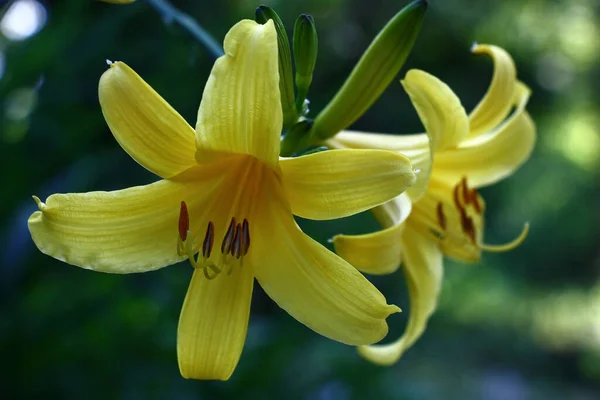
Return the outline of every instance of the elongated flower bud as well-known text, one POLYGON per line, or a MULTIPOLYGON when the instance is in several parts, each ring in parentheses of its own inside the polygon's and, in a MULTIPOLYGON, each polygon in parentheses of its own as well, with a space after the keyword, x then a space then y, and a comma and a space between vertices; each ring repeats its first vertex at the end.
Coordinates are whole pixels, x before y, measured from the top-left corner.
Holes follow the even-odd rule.
POLYGON ((416 40, 427 6, 427 0, 415 0, 396 14, 380 32, 365 52, 344 84, 333 99, 321 113, 315 119, 311 136, 323 140, 331 137, 340 131, 348 127, 361 116, 382 93, 397 75, 409 54, 416 40))
POLYGON ((292 74, 292 62, 289 41, 285 28, 278 14, 272 8, 262 5, 256 9, 255 16, 256 22, 264 24, 272 18, 277 32, 279 63, 279 74, 280 78, 279 85, 280 90, 283 115, 283 125, 284 129, 288 129, 297 121, 298 117, 294 102, 294 84, 292 74))
POLYGON ((309 15, 302 14, 298 18, 295 24, 293 38, 293 50, 296 69, 295 80, 297 92, 296 99, 296 108, 299 113, 303 112, 304 104, 312 79, 313 72, 317 58, 318 44, 317 34, 313 17, 309 15))

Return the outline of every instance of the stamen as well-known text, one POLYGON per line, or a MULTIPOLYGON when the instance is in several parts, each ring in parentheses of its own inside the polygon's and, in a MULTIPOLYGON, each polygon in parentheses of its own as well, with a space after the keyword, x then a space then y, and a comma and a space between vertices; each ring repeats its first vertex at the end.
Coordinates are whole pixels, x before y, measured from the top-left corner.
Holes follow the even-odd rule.
POLYGON ((459 187, 460 185, 459 184, 455 186, 453 190, 453 199, 456 207, 459 211, 460 212, 464 212, 464 208, 460 200, 459 191, 459 187))
POLYGON ((188 210, 185 201, 181 201, 179 220, 178 228, 180 237, 183 241, 186 241, 190 225, 189 218, 188 210))
POLYGON ((437 206, 437 215, 438 223, 443 230, 445 231, 447 226, 447 219, 444 213, 443 209, 443 205, 440 201, 437 206))
POLYGON ((208 280, 212 280, 216 278, 222 271, 222 270, 218 268, 215 264, 211 262, 204 263, 203 270, 204 275, 208 280), (209 267, 214 273, 215 274, 211 276, 208 271, 209 267))
POLYGON ((243 255, 245 255, 249 252, 250 243, 249 222, 245 219, 243 220, 242 229, 242 244, 243 242, 242 251, 243 255))
POLYGON ((208 225, 203 243, 202 248, 202 254, 205 259, 210 258, 214 242, 214 225, 212 221, 211 220, 208 224, 208 225))
POLYGON ((237 224, 235 232, 231 250, 231 254, 238 259, 241 257, 242 243, 241 244, 242 238, 242 228, 241 224, 237 224))
POLYGON ((221 253, 225 255, 229 253, 231 251, 231 247, 233 242, 233 237, 235 233, 236 223, 235 217, 232 217, 230 224, 226 233, 223 239, 221 247, 221 253))
POLYGON ((508 243, 500 245, 492 245, 482 244, 479 246, 482 250, 490 252, 504 252, 509 251, 517 247, 524 242, 528 234, 529 230, 529 224, 528 222, 524 224, 523 229, 517 238, 508 243))
POLYGON ((478 198, 478 194, 476 189, 471 189, 469 199, 469 203, 473 204, 474 208, 478 215, 481 215, 482 211, 482 208, 478 198))
POLYGON ((462 193, 463 201, 466 205, 467 204, 469 203, 469 189, 467 183, 467 178, 465 177, 463 177, 460 184, 462 189, 462 193))
POLYGON ((468 235, 474 244, 475 242, 475 227, 472 218, 468 216, 465 210, 466 209, 461 208, 459 209, 460 221, 461 227, 464 233, 468 235))

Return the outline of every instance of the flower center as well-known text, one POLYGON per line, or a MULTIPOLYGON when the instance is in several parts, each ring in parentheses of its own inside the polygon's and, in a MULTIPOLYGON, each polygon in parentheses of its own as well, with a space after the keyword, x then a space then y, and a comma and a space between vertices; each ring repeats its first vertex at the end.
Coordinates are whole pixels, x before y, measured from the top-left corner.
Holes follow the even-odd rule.
POLYGON ((464 176, 461 181, 453 187, 451 197, 446 190, 445 193, 439 189, 431 191, 430 199, 423 202, 423 206, 417 202, 414 212, 418 215, 418 219, 422 221, 429 227, 429 231, 438 239, 440 247, 445 254, 451 257, 467 261, 477 261, 480 257, 481 251, 498 252, 509 251, 520 245, 527 236, 529 225, 525 224, 524 228, 518 237, 508 243, 500 245, 489 245, 483 243, 484 214, 485 206, 483 199, 474 188, 469 188, 467 180, 464 176))
POLYGON ((177 252, 180 256, 186 256, 194 268, 202 269, 206 278, 211 280, 224 273, 231 275, 235 270, 244 266, 251 245, 251 220, 259 218, 257 213, 265 204, 264 192, 268 191, 270 168, 255 158, 245 155, 229 160, 226 165, 227 169, 223 170, 223 179, 213 191, 200 201, 192 198, 189 202, 181 201, 178 229, 177 252), (197 225, 190 227, 190 210, 199 215, 191 215, 192 223, 197 220, 197 225), (192 206, 188 210, 188 204, 192 206))
POLYGON ((194 268, 202 269, 204 274, 207 279, 212 280, 225 271, 229 276, 233 272, 235 267, 243 268, 244 258, 248 253, 250 246, 250 225, 247 218, 243 218, 242 222, 236 222, 236 218, 232 217, 229 225, 223 236, 220 248, 220 254, 213 253, 215 234, 215 226, 213 221, 209 221, 206 230, 203 240, 195 245, 192 239, 188 240, 190 230, 189 215, 186 202, 182 200, 181 204, 179 222, 179 236, 177 246, 177 251, 179 255, 186 255, 190 262, 194 268))

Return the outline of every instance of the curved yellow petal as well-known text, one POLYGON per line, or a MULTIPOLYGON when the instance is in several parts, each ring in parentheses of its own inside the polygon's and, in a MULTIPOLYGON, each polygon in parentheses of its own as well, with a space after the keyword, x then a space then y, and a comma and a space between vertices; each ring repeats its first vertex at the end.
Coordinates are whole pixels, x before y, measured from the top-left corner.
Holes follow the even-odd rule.
POLYGON ((369 344, 379 341, 387 334, 388 328, 385 320, 391 314, 399 311, 398 307, 386 304, 384 296, 358 271, 342 259, 303 233, 294 221, 289 211, 282 201, 262 208, 253 235, 253 243, 249 253, 257 279, 267 294, 282 308, 299 321, 323 336, 350 345, 369 344))
POLYGON ((507 117, 513 105, 513 100, 517 81, 516 78, 516 68, 514 62, 509 54, 503 49, 499 47, 491 45, 474 45, 472 49, 473 54, 486 54, 492 57, 494 65, 494 70, 492 79, 488 89, 485 95, 479 103, 469 115, 470 127, 470 137, 474 137, 493 129, 507 117))
POLYGON ((280 147, 280 137, 282 126, 282 112, 279 87, 277 36, 272 20, 263 25, 250 20, 243 20, 230 29, 224 40, 224 48, 225 54, 216 61, 206 85, 198 113, 196 131, 197 159, 201 162, 206 156, 206 152, 228 152, 249 154, 272 166, 277 166, 280 147))
POLYGON ((204 177, 203 181, 178 181, 162 180, 149 185, 108 192, 95 192, 72 194, 53 194, 44 203, 34 196, 40 210, 29 216, 28 225, 33 241, 42 252, 59 260, 87 269, 110 273, 130 273, 150 271, 167 266, 183 259, 177 253, 178 223, 181 201, 187 201, 191 215, 203 215, 205 200, 210 197, 220 181, 219 168, 197 168, 196 173, 204 177))
POLYGON ((464 175, 472 187, 478 187, 490 185, 511 175, 531 156, 536 140, 536 129, 533 121, 525 109, 530 93, 529 89, 523 84, 517 85, 518 107, 512 116, 499 126, 497 130, 480 135, 464 142, 456 149, 441 153, 435 158, 434 165, 436 178, 452 181, 459 181, 464 175))
POLYGON ((169 178, 187 169, 195 164, 195 146, 194 131, 184 119, 138 75, 124 62, 110 63, 109 69, 101 76, 99 83, 99 99, 106 122, 118 142, 129 155, 145 168, 163 178, 169 178))
POLYGON ((414 185, 408 188, 407 192, 413 201, 419 200, 424 194, 427 188, 429 179, 431 172, 432 160, 428 137, 427 134, 417 134, 399 135, 372 133, 346 130, 337 134, 334 139, 327 141, 327 144, 335 148, 366 149, 378 149, 396 151, 410 159, 417 178, 414 185))
POLYGON ((377 206, 397 196, 415 182, 415 176, 409 159, 395 152, 380 150, 347 150, 326 151, 294 158, 281 159, 280 163, 284 188, 293 214, 309 219, 322 220, 339 218, 355 214, 377 206))
POLYGON ((375 216, 385 229, 372 233, 360 235, 338 235, 333 238, 333 242, 336 253, 362 272, 379 275, 392 273, 400 266, 402 251, 401 240, 404 230, 404 224, 411 211, 412 203, 408 195, 404 193, 393 200, 372 210, 375 216))
POLYGON ((406 91, 409 95, 430 139, 432 149, 436 155, 439 150, 456 147, 469 133, 469 122, 465 111, 459 99, 447 85, 437 78, 421 70, 410 70, 401 82, 406 91))
POLYGON ((437 306, 443 275, 443 262, 442 255, 435 242, 413 229, 409 222, 405 229, 402 242, 402 246, 404 253, 404 258, 402 266, 407 283, 410 299, 410 311, 408 323, 404 333, 400 338, 389 344, 365 346, 360 346, 358 351, 360 355, 370 361, 379 365, 389 366, 397 362, 404 352, 412 346, 424 332, 429 318, 437 306))
POLYGON ((237 364, 243 349, 247 331, 254 278, 250 267, 237 269, 230 275, 223 274, 212 280, 207 280, 201 270, 195 270, 184 302, 179 321, 177 337, 177 349, 180 372, 184 378, 229 380, 237 364))

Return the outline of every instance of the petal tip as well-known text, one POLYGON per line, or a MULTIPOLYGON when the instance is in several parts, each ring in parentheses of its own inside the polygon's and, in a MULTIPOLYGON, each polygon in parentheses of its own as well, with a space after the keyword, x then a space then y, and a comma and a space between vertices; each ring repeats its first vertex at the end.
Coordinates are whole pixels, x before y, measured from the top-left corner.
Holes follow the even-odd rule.
POLYGON ((33 195, 32 197, 33 199, 36 203, 40 211, 44 211, 46 208, 46 204, 40 200, 38 196, 33 195))
POLYGON ((400 313, 402 312, 401 308, 396 305, 392 304, 388 304, 387 307, 388 312, 389 312, 388 316, 396 313, 400 313))
POLYGON ((391 366, 397 362, 400 357, 400 354, 395 354, 398 353, 394 351, 390 351, 386 348, 389 346, 373 345, 365 345, 357 347, 358 352, 360 356, 368 361, 380 366, 391 366))

